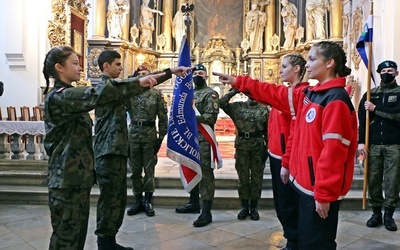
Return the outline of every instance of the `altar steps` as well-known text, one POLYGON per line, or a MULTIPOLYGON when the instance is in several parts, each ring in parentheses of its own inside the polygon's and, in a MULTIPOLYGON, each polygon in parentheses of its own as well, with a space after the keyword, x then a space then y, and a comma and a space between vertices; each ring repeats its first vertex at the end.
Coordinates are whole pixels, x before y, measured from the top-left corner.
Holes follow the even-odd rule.
MULTIPOLYGON (((46 204, 48 200, 47 196, 48 192, 46 184, 47 168, 47 161, 12 160, 0 160, 0 203, 37 204, 46 204)), ((188 200, 189 194, 183 190, 177 165, 164 158, 160 158, 159 163, 156 168, 156 190, 153 196, 153 200, 154 206, 179 206, 185 204, 188 200)), ((216 178, 215 182, 216 188, 214 203, 214 208, 228 209, 240 207, 240 201, 238 197, 237 186, 237 175, 234 169, 234 159, 230 161, 226 161, 224 166, 225 170, 216 170, 215 173, 216 178)), ((359 166, 356 166, 352 189, 347 196, 342 206, 346 209, 357 209, 361 208, 363 179, 359 166)), ((259 203, 261 208, 273 208, 273 199, 271 183, 271 176, 269 173, 269 166, 267 166, 264 175, 262 197, 259 203)), ((134 198, 132 194, 130 180, 128 176, 127 182, 128 206, 134 202, 134 198)), ((91 196, 91 202, 95 204, 99 196, 99 190, 96 184, 92 189, 91 196)))

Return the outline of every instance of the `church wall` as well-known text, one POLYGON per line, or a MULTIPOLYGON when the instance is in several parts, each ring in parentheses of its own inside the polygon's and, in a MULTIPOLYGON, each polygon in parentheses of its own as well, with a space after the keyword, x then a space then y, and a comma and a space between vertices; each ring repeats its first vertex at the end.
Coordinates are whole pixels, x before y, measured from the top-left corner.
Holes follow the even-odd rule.
MULTIPOLYGON (((31 107, 39 104, 41 95, 40 92, 40 86, 45 85, 42 73, 41 74, 44 57, 49 48, 47 37, 47 23, 51 13, 51 0, 2 0, 2 6, 7 6, 0 9, 0 81, 4 81, 5 87, 4 93, 0 100, 0 107, 2 107, 2 113, 5 117, 7 106, 29 106, 31 107)), ((19 114, 19 108, 16 113, 19 114)))

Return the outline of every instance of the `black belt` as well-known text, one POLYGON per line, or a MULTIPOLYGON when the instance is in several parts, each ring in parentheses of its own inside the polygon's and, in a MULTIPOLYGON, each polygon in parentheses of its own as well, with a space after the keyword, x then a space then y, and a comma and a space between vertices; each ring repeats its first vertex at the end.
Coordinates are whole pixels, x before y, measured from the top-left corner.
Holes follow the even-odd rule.
POLYGON ((240 136, 246 138, 257 137, 261 137, 265 135, 265 132, 263 131, 257 131, 253 132, 238 132, 238 136, 240 136))
POLYGON ((131 124, 131 125, 136 126, 146 126, 151 127, 155 126, 155 121, 133 121, 132 119, 131 124))

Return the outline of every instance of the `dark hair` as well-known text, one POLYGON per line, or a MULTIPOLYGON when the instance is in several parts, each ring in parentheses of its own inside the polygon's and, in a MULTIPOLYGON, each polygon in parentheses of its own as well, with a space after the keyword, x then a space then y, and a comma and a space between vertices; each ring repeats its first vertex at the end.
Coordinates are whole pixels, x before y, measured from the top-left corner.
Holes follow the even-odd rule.
POLYGON ((305 74, 306 70, 305 66, 307 62, 303 56, 299 53, 295 52, 296 53, 291 53, 284 56, 283 58, 287 58, 289 62, 292 66, 296 66, 299 65, 300 67, 300 82, 301 82, 305 74))
POLYGON ((111 50, 105 50, 101 52, 97 60, 99 66, 101 71, 103 71, 103 65, 106 61, 107 62, 110 64, 116 59, 120 59, 121 57, 121 56, 117 51, 111 50))
POLYGON ((51 77, 55 79, 59 79, 58 73, 55 68, 55 66, 57 63, 63 66, 64 66, 67 59, 70 55, 75 53, 75 52, 72 47, 66 46, 56 46, 58 47, 53 47, 46 55, 44 62, 43 70, 43 74, 46 81, 46 87, 43 93, 44 95, 48 92, 50 80, 48 79, 51 77))
POLYGON ((335 65, 334 73, 340 76, 340 77, 344 77, 351 74, 351 69, 345 65, 347 61, 346 55, 342 47, 338 44, 334 42, 328 41, 323 41, 315 44, 314 46, 318 47, 319 49, 318 53, 324 57, 326 61, 332 59, 334 59, 335 63, 336 67, 335 65))

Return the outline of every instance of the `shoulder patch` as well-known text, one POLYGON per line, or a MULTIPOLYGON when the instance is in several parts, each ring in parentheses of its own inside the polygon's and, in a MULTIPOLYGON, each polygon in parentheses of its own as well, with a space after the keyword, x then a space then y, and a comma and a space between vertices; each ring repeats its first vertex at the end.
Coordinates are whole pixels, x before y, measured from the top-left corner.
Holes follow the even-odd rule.
POLYGON ((212 94, 211 96, 213 99, 217 98, 217 95, 216 94, 212 94))
POLYGON ((61 93, 62 91, 66 89, 66 87, 63 87, 61 88, 56 91, 57 93, 61 93))

